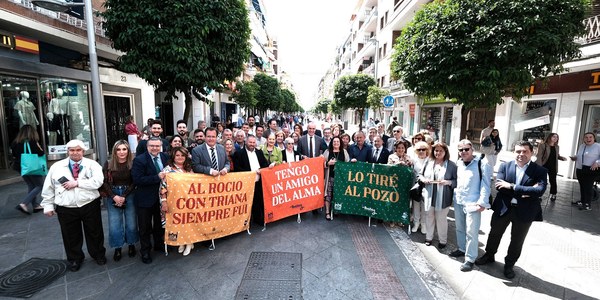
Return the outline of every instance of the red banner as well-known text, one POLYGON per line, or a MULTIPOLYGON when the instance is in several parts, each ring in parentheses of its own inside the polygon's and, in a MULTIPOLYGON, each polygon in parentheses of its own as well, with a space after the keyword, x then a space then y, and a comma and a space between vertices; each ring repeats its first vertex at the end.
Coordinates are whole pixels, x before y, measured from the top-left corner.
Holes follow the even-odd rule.
POLYGON ((264 201, 264 217, 265 223, 273 222, 289 216, 323 207, 325 194, 324 187, 324 157, 316 157, 318 158, 305 159, 299 162, 288 163, 284 163, 269 169, 261 169, 262 182, 264 201))

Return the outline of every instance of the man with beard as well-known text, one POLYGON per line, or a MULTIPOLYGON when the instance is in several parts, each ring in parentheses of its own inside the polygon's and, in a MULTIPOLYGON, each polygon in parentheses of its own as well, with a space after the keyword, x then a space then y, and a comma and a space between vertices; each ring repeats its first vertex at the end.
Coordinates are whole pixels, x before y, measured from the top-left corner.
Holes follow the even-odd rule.
POLYGON ((194 144, 194 140, 189 137, 189 132, 187 129, 187 125, 185 121, 183 120, 178 120, 176 124, 177 128, 177 133, 181 136, 183 144, 182 146, 188 148, 193 142, 194 144))

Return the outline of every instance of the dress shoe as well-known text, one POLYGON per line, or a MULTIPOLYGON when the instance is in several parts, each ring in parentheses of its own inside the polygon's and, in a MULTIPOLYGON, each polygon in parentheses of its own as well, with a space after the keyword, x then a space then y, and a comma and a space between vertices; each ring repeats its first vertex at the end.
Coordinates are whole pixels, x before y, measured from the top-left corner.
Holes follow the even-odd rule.
POLYGON ((28 211, 26 206, 24 204, 20 204, 15 207, 15 208, 23 213, 27 215, 31 215, 31 212, 28 211))
POLYGON ((186 245, 180 245, 178 248, 178 253, 183 253, 186 247, 186 245))
POLYGON ((550 194, 550 199, 552 202, 556 201, 556 195, 552 194, 551 196, 550 194))
POLYGON ((432 241, 426 240, 425 243, 426 246, 431 246, 432 245, 432 241))
POLYGON ((465 252, 462 251, 458 249, 450 253, 449 254, 450 257, 460 257, 465 256, 465 252))
POLYGON ((185 250, 183 252, 183 256, 185 256, 189 255, 191 251, 194 247, 194 244, 189 244, 185 245, 185 250))
POLYGON ((113 260, 116 262, 121 260, 122 256, 122 249, 120 248, 115 248, 115 251, 113 256, 113 260))
POLYGON ((101 257, 95 259, 96 263, 101 266, 106 264, 107 260, 105 256, 101 256, 101 257))
POLYGON ((152 259, 150 255, 151 254, 142 254, 141 257, 142 261, 144 264, 148 264, 152 263, 152 259))
POLYGON ((34 207, 33 210, 34 213, 42 212, 44 209, 43 207, 34 207))
POLYGON ((128 252, 128 256, 131 257, 135 257, 136 253, 136 250, 135 245, 129 245, 128 252))
POLYGON ((467 272, 472 271, 473 267, 474 267, 474 263, 472 262, 466 261, 460 266, 460 270, 463 272, 467 272))
POLYGON ((70 262, 69 263, 69 270, 72 272, 76 272, 80 269, 81 265, 81 263, 76 261, 72 261, 70 262))
POLYGON ((478 265, 484 265, 486 264, 495 262, 495 260, 494 256, 487 253, 485 253, 485 254, 477 259, 476 258, 475 264, 478 265))
POLYGON ((513 266, 509 266, 505 265, 504 269, 504 273, 505 277, 509 279, 513 279, 515 276, 516 275, 513 269, 513 266))
POLYGON ((444 243, 439 243, 438 246, 439 249, 444 249, 446 246, 446 244, 444 243))

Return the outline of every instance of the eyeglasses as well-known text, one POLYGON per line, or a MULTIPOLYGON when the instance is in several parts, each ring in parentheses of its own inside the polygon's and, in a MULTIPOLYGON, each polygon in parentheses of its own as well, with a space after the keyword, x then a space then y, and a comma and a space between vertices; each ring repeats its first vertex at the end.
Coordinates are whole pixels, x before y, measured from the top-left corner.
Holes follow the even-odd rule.
POLYGON ((422 152, 426 151, 428 149, 416 149, 417 151, 422 152))
POLYGON ((467 152, 471 150, 471 148, 459 148, 458 151, 461 152, 467 152))
POLYGON ((392 132, 396 133, 401 132, 399 130, 395 130, 392 132))

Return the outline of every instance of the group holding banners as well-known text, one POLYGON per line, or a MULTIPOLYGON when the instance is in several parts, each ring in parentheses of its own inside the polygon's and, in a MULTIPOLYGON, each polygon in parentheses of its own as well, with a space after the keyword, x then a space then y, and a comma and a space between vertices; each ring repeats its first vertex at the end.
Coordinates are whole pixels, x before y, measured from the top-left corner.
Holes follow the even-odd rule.
MULTIPOLYGON (((173 246, 215 239, 237 233, 248 229, 256 176, 255 172, 238 172, 216 177, 199 174, 166 174, 169 187, 168 202, 169 210, 166 215, 166 224, 165 239, 166 243, 173 246)), ((383 220, 409 224, 409 203, 408 192, 413 181, 412 171, 406 167, 374 164, 337 162, 334 195, 334 211, 338 213, 361 215, 383 220)), ((265 223, 270 223, 294 215, 323 207, 324 203, 324 157, 317 157, 296 162, 283 164, 261 170, 265 223)))

